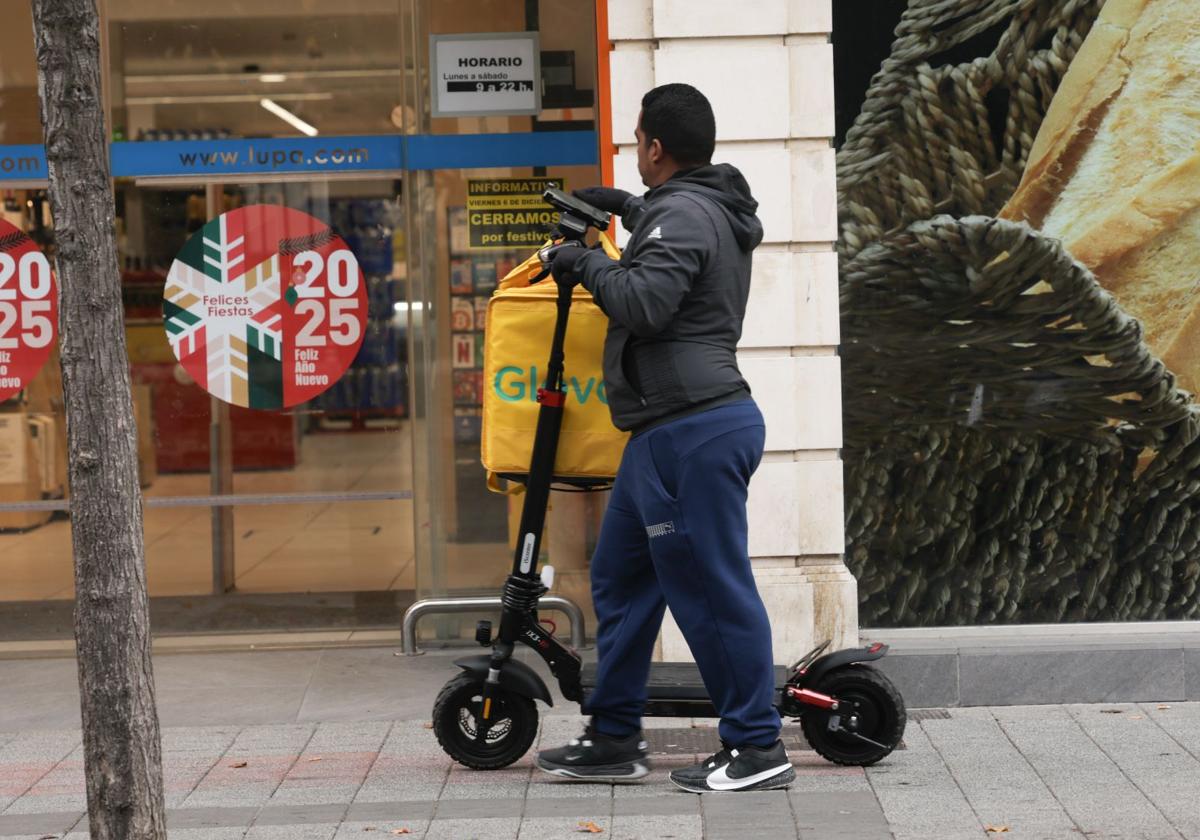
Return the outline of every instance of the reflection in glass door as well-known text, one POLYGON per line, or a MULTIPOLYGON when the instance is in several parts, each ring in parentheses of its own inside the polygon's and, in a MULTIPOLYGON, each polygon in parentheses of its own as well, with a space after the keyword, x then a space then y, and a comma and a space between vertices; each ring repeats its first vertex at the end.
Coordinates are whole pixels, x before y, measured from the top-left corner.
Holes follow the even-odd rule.
MULTIPOLYGON (((484 389, 494 385, 483 380, 484 325, 488 301, 499 280, 532 252, 532 247, 501 247, 470 234, 469 190, 511 179, 553 178, 571 189, 600 182, 600 170, 594 163, 570 165, 562 151, 576 135, 591 135, 588 161, 595 161, 595 34, 591 7, 560 0, 440 3, 410 0, 405 44, 427 68, 430 36, 537 31, 539 36, 543 92, 540 113, 530 116, 499 115, 434 118, 430 115, 429 78, 416 80, 406 89, 406 103, 415 115, 406 131, 430 136, 428 148, 473 148, 462 142, 476 135, 516 135, 526 144, 546 150, 542 166, 499 165, 481 144, 479 159, 471 162, 469 152, 457 152, 458 165, 441 164, 408 175, 405 197, 410 224, 409 272, 414 305, 421 307, 421 329, 415 332, 413 357, 421 356, 422 364, 413 366, 415 403, 420 406, 414 428, 417 457, 422 457, 420 486, 428 490, 429 506, 421 508, 417 561, 417 593, 421 598, 474 594, 495 595, 509 570, 522 497, 490 493, 480 459, 481 406, 484 389)), ((587 562, 603 497, 555 494, 547 528, 548 555, 558 570, 556 591, 585 606, 590 603, 587 562)), ((457 637, 474 625, 471 618, 448 618, 423 629, 442 637, 457 637)))
POLYGON ((405 228, 399 206, 401 187, 396 164, 370 154, 380 146, 371 135, 393 135, 405 62, 396 45, 400 9, 320 3, 298 16, 278 5, 213 4, 178 20, 147 3, 129 2, 115 10, 109 21, 113 123, 120 141, 113 157, 135 162, 156 161, 162 169, 118 184, 126 297, 135 378, 147 393, 157 474, 147 488, 148 505, 161 506, 164 517, 147 532, 151 594, 181 598, 209 594, 254 626, 334 622, 393 625, 414 585, 405 228), (278 409, 248 408, 214 399, 179 362, 163 330, 162 303, 166 275, 190 236, 221 213, 258 205, 282 207, 311 215, 341 237, 361 268, 367 304, 361 348, 347 371, 312 400, 278 409), (321 167, 356 160, 360 173, 328 174, 321 167))

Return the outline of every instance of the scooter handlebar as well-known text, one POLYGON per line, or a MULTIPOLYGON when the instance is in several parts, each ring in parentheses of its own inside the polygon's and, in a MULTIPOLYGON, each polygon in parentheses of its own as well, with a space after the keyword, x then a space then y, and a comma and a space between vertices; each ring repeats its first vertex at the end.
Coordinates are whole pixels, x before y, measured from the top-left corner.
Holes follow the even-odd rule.
POLYGON ((566 248, 579 249, 585 248, 581 242, 571 239, 566 239, 545 246, 538 251, 538 257, 543 269, 529 282, 533 284, 541 281, 551 274, 551 268, 556 255, 566 248))

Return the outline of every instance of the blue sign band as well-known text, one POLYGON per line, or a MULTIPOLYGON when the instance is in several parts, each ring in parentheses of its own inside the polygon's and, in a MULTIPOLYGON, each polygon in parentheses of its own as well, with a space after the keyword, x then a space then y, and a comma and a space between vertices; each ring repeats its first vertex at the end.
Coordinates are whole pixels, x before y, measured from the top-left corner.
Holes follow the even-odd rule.
POLYGON ((598 163, 598 137, 595 131, 566 131, 505 134, 443 135, 414 135, 408 139, 407 169, 424 170, 470 168, 592 165, 598 163))
POLYGON ((9 181, 43 180, 49 177, 43 145, 5 145, 0 147, 0 182, 9 181))
POLYGON ((401 170, 402 166, 401 144, 397 135, 278 138, 251 138, 231 140, 130 142, 117 142, 110 145, 113 177, 172 177, 198 175, 209 177, 217 175, 309 173, 401 170))
MULTIPOLYGON (((581 165, 595 165, 598 161, 598 137, 595 131, 568 131, 501 134, 447 135, 384 135, 184 141, 115 142, 110 145, 113 177, 177 177, 198 176, 206 180, 218 176, 268 174, 321 174, 355 172, 581 165)), ((0 182, 44 179, 49 176, 43 147, 34 145, 0 146, 0 182)))

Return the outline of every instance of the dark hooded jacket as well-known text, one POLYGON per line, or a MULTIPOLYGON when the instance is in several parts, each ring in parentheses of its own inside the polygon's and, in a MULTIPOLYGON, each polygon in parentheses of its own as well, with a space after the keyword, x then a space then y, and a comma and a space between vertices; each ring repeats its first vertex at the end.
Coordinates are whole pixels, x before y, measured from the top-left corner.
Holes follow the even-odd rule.
POLYGON ((738 369, 736 354, 749 292, 752 250, 762 241, 762 226, 756 215, 757 205, 742 174, 730 164, 720 164, 684 171, 626 205, 623 222, 632 235, 618 263, 598 251, 590 251, 574 266, 582 284, 609 318, 603 363, 607 397, 614 424, 622 430, 639 431, 671 420, 749 397, 749 388, 738 369))

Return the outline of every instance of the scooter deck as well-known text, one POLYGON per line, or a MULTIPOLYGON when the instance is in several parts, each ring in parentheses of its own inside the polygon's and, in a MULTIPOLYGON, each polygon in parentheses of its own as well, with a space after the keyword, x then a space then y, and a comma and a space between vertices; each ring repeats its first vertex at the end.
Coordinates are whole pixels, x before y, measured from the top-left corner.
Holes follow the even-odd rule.
MULTIPOLYGON (((697 666, 693 663, 652 663, 648 684, 650 701, 708 702, 708 694, 697 666)), ((582 672, 582 684, 586 694, 596 685, 596 664, 586 664, 582 672)), ((776 688, 781 690, 787 679, 787 668, 778 665, 775 669, 775 680, 776 688)))

